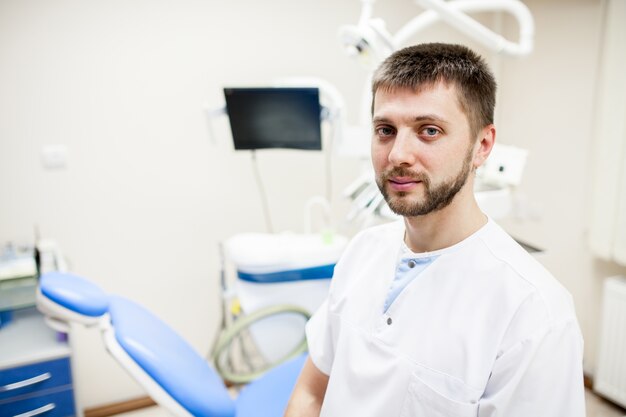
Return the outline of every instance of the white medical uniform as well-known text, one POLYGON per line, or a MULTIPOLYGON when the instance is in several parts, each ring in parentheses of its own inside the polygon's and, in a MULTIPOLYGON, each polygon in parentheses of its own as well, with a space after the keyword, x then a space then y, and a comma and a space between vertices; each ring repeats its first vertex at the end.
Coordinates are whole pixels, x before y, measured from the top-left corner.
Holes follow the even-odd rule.
POLYGON ((318 369, 330 377, 321 415, 336 417, 467 417, 471 416, 526 417, 581 417, 585 416, 582 365, 583 343, 570 295, 548 272, 493 221, 489 220, 485 226, 462 242, 442 250, 422 255, 437 258, 401 291, 385 312, 384 305, 393 280, 405 226, 400 222, 375 227, 362 232, 354 238, 336 267, 329 296, 306 326, 311 359, 318 369))

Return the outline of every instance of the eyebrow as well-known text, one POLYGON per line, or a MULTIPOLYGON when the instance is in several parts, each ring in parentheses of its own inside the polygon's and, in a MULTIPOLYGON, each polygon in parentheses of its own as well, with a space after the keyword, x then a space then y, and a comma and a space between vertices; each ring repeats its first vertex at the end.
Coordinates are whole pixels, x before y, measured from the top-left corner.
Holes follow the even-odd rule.
MULTIPOLYGON (((446 120, 435 114, 425 114, 414 117, 413 121, 417 122, 428 121, 432 121, 444 124, 448 124, 447 120, 446 120)), ((372 123, 391 123, 390 119, 384 116, 379 116, 372 119, 372 123)))

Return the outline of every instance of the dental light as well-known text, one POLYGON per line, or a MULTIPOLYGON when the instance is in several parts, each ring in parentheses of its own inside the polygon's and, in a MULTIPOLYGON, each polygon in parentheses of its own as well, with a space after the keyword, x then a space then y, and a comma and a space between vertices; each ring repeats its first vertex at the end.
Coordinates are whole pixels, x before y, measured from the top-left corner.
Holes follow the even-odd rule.
POLYGON ((532 16, 527 7, 519 0, 416 0, 417 4, 426 10, 407 23, 393 36, 386 30, 384 22, 380 19, 371 17, 375 0, 362 0, 362 9, 358 25, 347 25, 340 28, 339 37, 347 53, 352 56, 357 56, 370 68, 375 66, 395 50, 405 45, 408 40, 417 33, 424 30, 440 20, 445 22, 469 37, 498 53, 513 56, 523 56, 529 54, 533 48, 534 24, 532 16), (480 12, 497 12, 500 11, 508 12, 517 20, 519 28, 518 42, 512 42, 470 17, 467 13, 480 12))

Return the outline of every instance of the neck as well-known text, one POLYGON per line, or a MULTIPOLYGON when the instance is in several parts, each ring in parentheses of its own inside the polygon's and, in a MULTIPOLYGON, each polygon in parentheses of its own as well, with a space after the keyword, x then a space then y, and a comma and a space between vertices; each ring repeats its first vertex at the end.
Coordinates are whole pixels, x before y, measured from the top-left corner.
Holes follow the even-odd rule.
POLYGON ((462 241, 474 233, 487 223, 487 219, 478 206, 473 193, 473 178, 471 178, 454 198, 450 204, 442 209, 422 216, 404 217, 406 231, 405 242, 412 251, 417 253, 434 251, 446 248, 462 241))

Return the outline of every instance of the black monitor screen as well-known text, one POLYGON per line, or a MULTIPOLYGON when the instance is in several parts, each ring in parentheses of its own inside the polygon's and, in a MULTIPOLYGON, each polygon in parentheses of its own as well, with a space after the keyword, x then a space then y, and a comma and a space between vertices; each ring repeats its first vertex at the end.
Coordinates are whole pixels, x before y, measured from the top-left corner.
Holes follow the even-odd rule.
POLYGON ((317 88, 225 88, 224 93, 235 149, 240 150, 247 150, 269 148, 282 148, 312 150, 321 150, 321 139, 319 91, 317 88))

